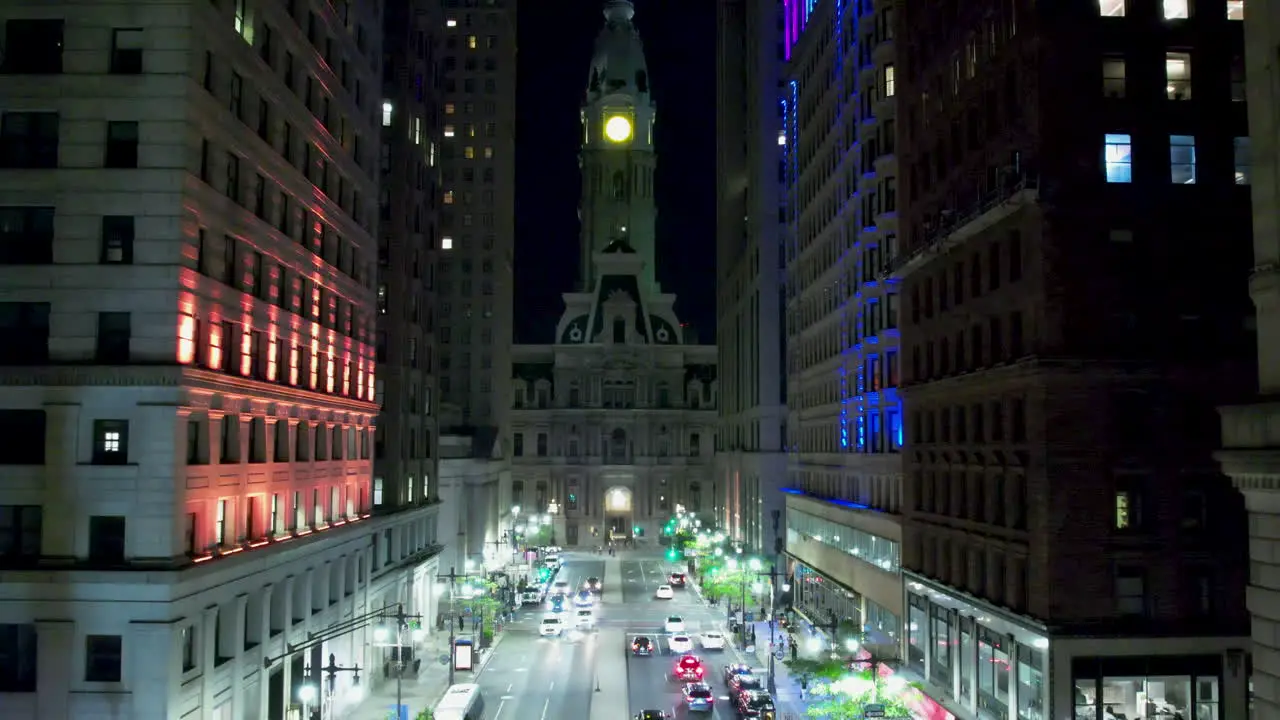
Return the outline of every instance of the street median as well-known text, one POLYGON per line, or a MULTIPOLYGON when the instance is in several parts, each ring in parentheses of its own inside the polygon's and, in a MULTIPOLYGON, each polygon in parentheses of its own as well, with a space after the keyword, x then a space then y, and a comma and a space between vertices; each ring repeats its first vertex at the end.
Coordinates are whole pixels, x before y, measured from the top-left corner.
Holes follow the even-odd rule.
MULTIPOLYGON (((625 633, 620 630, 602 630, 595 635, 596 644, 596 661, 594 671, 592 700, 589 720, 616 720, 619 716, 619 706, 626 708, 629 704, 628 667, 627 669, 628 656, 625 646, 625 633)), ((623 716, 629 714, 624 710, 623 716)))

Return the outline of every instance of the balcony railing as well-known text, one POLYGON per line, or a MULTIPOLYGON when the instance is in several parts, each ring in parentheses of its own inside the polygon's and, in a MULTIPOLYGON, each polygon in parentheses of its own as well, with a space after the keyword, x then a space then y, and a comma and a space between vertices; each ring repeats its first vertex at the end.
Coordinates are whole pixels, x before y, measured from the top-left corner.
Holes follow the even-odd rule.
POLYGON ((970 239, 1009 216, 1019 209, 1038 201, 1038 178, 1024 173, 1018 176, 1011 176, 1009 182, 1002 186, 982 194, 974 204, 959 212, 943 211, 936 227, 928 230, 924 242, 913 250, 890 259, 881 275, 881 279, 892 278, 902 279, 922 266, 929 260, 970 239))

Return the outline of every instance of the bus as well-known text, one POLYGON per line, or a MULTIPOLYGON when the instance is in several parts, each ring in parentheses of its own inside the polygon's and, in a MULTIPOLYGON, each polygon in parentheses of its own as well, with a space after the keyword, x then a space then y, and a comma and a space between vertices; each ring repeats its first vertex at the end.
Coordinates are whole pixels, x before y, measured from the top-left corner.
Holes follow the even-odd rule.
POLYGON ((484 707, 484 702, 479 685, 472 683, 451 685, 434 710, 434 720, 482 720, 486 718, 484 707))

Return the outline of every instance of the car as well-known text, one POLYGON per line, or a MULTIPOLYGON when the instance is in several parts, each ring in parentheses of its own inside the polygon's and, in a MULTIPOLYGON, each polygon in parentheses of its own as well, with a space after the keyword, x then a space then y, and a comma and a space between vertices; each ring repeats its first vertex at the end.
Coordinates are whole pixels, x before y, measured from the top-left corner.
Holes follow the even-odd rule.
POLYGON ((671 715, 661 710, 647 709, 640 712, 634 715, 633 720, 666 720, 672 717, 671 715))
POLYGON ((669 576, 669 584, 674 587, 679 587, 683 588, 686 584, 686 574, 681 572, 672 572, 669 576))
POLYGON ((688 635, 678 634, 669 638, 668 643, 671 652, 675 654, 687 654, 693 652, 693 641, 688 635))
POLYGON ((731 684, 735 676, 745 674, 752 674, 751 666, 740 663, 726 664, 723 668, 723 679, 726 684, 731 684))
POLYGON ((555 554, 550 554, 545 557, 544 562, 545 565, 553 570, 559 570, 561 563, 559 556, 555 554))
POLYGON ((633 639, 632 648, 633 655, 640 656, 648 656, 652 655, 654 647, 651 639, 646 636, 638 636, 633 639))
POLYGON ((689 711, 714 712, 714 694, 710 686, 704 682, 697 682, 684 685, 682 692, 685 705, 689 711))
POLYGON ((764 685, 761 678, 754 674, 739 674, 731 678, 728 685, 731 694, 739 694, 751 691, 764 691, 764 685))
POLYGON ((667 633, 682 633, 686 630, 685 622, 682 616, 676 615, 671 615, 666 618, 664 625, 664 628, 667 633))
POLYGON ((549 596, 548 601, 548 606, 551 612, 557 613, 564 612, 565 608, 565 604, 567 599, 565 595, 557 593, 549 596))
POLYGON ((539 626, 539 634, 542 636, 557 636, 561 635, 564 629, 564 623, 558 616, 550 615, 542 619, 539 626))
POLYGON ((670 585, 659 585, 654 596, 658 599, 673 599, 674 593, 670 585))
POLYGON ((574 624, 576 628, 581 628, 590 629, 594 627, 595 619, 593 611, 589 609, 578 609, 575 614, 574 619, 574 624))
POLYGON ((551 587, 551 592, 566 595, 570 594, 571 590, 570 585, 567 581, 560 580, 553 583, 551 587))
POLYGON ((678 659, 673 669, 672 674, 673 679, 688 682, 702 682, 705 674, 705 668, 700 658, 694 655, 686 654, 678 659))
POLYGON ((703 649, 712 650, 723 650, 726 645, 726 640, 723 633, 716 631, 707 631, 700 634, 700 642, 703 649))
POLYGON ((526 590, 521 593, 521 605, 535 605, 541 603, 542 593, 537 590, 526 590))
POLYGON ((591 607, 594 603, 594 597, 590 591, 586 590, 581 590, 574 596, 574 604, 578 607, 591 607))
POLYGON ((740 717, 747 718, 759 718, 763 720, 773 720, 776 712, 772 697, 766 692, 753 690, 741 693, 735 699, 735 706, 740 717))
POLYGON ((588 577, 584 583, 583 588, 593 593, 598 593, 602 592, 602 587, 601 580, 597 577, 588 577))

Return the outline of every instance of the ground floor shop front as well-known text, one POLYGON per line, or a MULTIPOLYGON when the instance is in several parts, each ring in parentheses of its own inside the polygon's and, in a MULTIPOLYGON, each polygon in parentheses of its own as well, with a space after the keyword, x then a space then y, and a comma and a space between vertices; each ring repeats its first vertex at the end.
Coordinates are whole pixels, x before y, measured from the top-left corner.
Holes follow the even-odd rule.
POLYGON ((924 681, 925 691, 962 713, 984 720, 1242 720, 1248 717, 1248 638, 1081 638, 1056 636, 1034 621, 982 603, 920 576, 904 573, 907 613, 905 620, 905 669, 924 681))

